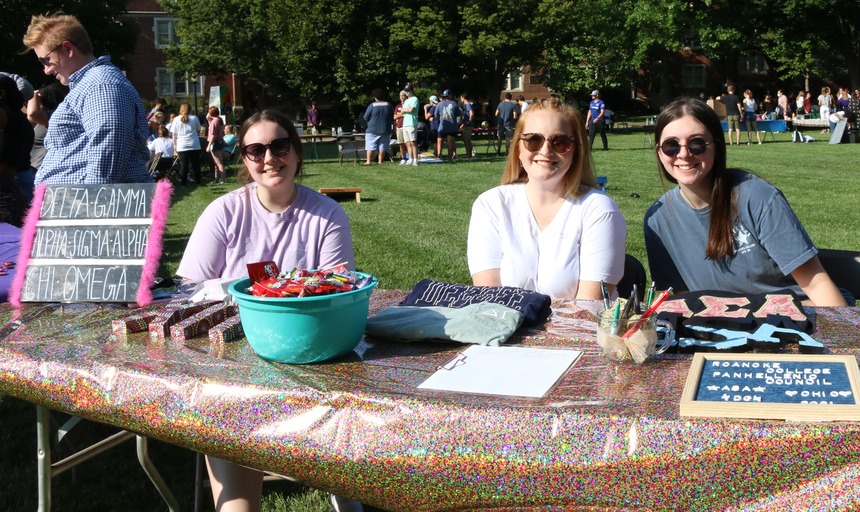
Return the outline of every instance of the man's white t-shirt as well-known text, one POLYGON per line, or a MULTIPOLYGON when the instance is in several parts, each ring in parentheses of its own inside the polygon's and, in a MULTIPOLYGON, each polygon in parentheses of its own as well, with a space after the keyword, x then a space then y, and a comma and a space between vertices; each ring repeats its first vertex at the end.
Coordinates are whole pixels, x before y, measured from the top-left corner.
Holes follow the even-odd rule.
POLYGON ((553 298, 575 298, 580 280, 617 284, 623 276, 626 238, 626 222, 614 201, 595 189, 578 199, 569 197, 549 225, 541 232, 535 220, 525 193, 525 184, 517 183, 497 187, 481 194, 473 205, 468 237, 468 262, 471 275, 485 270, 500 269, 501 284, 535 291, 549 295, 553 298))

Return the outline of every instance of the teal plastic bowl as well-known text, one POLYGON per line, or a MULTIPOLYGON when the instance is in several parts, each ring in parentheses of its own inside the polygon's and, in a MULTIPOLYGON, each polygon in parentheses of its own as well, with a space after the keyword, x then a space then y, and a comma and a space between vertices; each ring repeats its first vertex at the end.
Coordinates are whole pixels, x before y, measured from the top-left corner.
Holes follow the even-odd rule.
POLYGON ((245 336, 255 352, 265 359, 284 363, 301 364, 323 361, 339 357, 352 351, 362 338, 365 329, 369 307, 369 300, 373 290, 378 284, 378 280, 373 276, 371 283, 358 290, 316 297, 284 298, 258 297, 244 292, 251 285, 248 278, 230 284, 229 290, 236 300, 245 336))

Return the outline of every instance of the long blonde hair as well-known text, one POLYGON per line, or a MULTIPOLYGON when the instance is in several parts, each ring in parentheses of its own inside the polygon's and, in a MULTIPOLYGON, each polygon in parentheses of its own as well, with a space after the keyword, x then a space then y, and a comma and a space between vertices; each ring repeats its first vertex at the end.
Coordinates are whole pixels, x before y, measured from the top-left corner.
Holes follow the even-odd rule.
POLYGON ((188 116, 190 109, 190 105, 187 103, 181 103, 180 106, 179 113, 181 117, 180 118, 183 123, 188 123, 189 116, 188 116))
POLYGON ((522 149, 520 137, 523 133, 526 119, 535 112, 542 110, 548 110, 562 114, 567 120, 570 126, 574 143, 572 150, 574 153, 570 168, 565 171, 562 181, 564 188, 564 196, 581 197, 593 188, 597 188, 597 183, 592 167, 590 151, 584 127, 584 122, 579 112, 570 105, 554 97, 534 102, 523 114, 518 122, 513 137, 514 143, 508 156, 502 178, 502 184, 521 183, 528 183, 528 176, 519 159, 522 149))

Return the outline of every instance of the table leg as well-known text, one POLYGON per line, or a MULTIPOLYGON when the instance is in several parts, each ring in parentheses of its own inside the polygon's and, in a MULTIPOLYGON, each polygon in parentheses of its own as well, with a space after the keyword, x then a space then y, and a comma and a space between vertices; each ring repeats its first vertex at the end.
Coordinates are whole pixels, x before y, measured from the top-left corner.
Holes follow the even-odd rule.
POLYGON ((48 408, 36 404, 37 455, 38 512, 48 512, 51 507, 51 453, 50 430, 50 412, 48 408))
POLYGON ((178 502, 161 475, 157 470, 149 457, 148 450, 148 438, 138 435, 136 438, 138 461, 162 497, 171 512, 179 512, 179 507, 178 502))

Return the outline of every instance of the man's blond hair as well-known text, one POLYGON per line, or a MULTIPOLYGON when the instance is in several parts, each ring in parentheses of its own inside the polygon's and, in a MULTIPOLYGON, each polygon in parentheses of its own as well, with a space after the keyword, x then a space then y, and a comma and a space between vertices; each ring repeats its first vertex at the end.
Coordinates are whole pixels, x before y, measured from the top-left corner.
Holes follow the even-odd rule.
POLYGON ((71 15, 55 14, 43 16, 39 15, 31 17, 30 24, 23 38, 24 45, 31 49, 35 46, 40 44, 49 49, 58 49, 65 40, 75 45, 80 52, 87 55, 93 55, 93 49, 91 41, 86 30, 77 18, 71 15))

